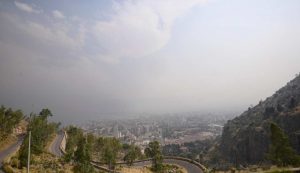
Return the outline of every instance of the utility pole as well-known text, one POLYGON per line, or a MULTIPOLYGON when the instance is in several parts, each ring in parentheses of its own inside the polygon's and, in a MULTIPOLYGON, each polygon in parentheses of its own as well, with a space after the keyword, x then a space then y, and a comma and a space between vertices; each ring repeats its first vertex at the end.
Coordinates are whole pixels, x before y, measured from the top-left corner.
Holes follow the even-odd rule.
POLYGON ((31 138, 31 131, 29 131, 29 140, 28 153, 27 167, 27 173, 31 172, 30 171, 30 152, 31 138))

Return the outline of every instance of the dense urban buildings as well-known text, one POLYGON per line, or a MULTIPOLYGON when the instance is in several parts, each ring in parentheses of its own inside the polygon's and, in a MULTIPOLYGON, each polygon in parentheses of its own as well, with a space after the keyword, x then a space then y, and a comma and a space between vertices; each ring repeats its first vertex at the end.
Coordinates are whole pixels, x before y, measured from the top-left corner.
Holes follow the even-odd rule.
MULTIPOLYGON (((215 114, 209 113, 205 114, 197 112, 193 112, 191 113, 182 113, 150 116, 146 115, 138 116, 130 118, 114 120, 108 120, 90 121, 82 125, 82 128, 86 131, 100 136, 115 137, 122 141, 123 143, 134 144, 138 146, 143 150, 151 141, 159 141, 162 146, 174 144, 177 144, 181 146, 186 143, 205 140, 214 139, 222 133, 223 124, 231 117, 235 115, 234 113, 220 115, 216 113, 215 114)), ((185 151, 185 147, 181 148, 185 151)))

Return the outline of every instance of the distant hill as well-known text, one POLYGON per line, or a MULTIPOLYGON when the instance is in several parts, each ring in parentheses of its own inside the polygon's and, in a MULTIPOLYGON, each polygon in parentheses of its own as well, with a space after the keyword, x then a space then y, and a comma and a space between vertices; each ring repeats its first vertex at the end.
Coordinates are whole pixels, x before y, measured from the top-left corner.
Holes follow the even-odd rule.
POLYGON ((300 153, 300 77, 299 75, 294 79, 287 83, 287 85, 280 89, 274 94, 254 107, 250 108, 239 116, 227 122, 224 127, 222 136, 219 145, 219 151, 225 161, 234 164, 243 165, 264 163, 270 144, 270 122, 276 123, 288 136, 291 144, 298 154, 300 153))

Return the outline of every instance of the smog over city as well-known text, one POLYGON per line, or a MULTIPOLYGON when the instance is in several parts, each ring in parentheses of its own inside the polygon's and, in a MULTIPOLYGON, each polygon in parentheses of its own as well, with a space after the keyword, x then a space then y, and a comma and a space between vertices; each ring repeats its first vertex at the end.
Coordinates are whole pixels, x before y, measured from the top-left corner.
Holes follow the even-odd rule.
POLYGON ((283 173, 300 171, 300 0, 91 0, 87 1, 73 0, 0 0, 0 173, 22 172, 75 173, 101 173, 106 172, 129 173, 232 173, 237 172, 283 173))
POLYGON ((229 111, 241 113, 245 109, 270 95, 298 73, 300 68, 299 47, 300 38, 299 31, 300 3, 296 1, 245 1, 197 0, 183 1, 101 1, 79 2, 67 1, 63 2, 47 1, 1 1, 0 26, 0 89, 1 104, 16 108, 23 108, 27 113, 47 107, 55 113, 54 119, 67 123, 81 122, 90 119, 94 120, 100 117, 136 115, 145 113, 158 114, 196 111, 201 112, 212 112, 229 111))

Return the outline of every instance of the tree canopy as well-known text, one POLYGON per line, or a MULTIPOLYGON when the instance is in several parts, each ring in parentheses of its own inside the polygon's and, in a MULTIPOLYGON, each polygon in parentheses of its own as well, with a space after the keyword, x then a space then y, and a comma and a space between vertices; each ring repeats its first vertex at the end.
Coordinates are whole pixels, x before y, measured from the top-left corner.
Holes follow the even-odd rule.
POLYGON ((13 129, 14 128, 18 125, 23 118, 24 117, 22 111, 20 110, 13 111, 11 108, 7 108, 3 106, 1 106, 0 109, 0 141, 3 141, 8 135, 12 133, 13 129))
MULTIPOLYGON (((49 123, 47 118, 53 115, 49 109, 43 109, 40 113, 39 115, 38 115, 32 113, 29 118, 29 122, 27 130, 28 132, 31 131, 31 153, 34 154, 38 155, 42 153, 45 149, 47 142, 51 139, 51 135, 55 133, 56 133, 60 124, 58 123, 49 123)), ((27 161, 28 147, 29 136, 28 134, 30 133, 27 133, 23 142, 21 146, 19 156, 21 163, 22 166, 25 166, 27 161)))
POLYGON ((141 157, 142 155, 140 148, 134 145, 130 145, 123 159, 127 164, 131 166, 135 160, 141 157))
POLYGON ((282 129, 275 124, 276 123, 271 123, 270 128, 271 134, 270 138, 271 140, 271 144, 269 149, 268 158, 270 160, 275 164, 279 166, 284 166, 291 165, 295 166, 300 164, 300 158, 293 149, 290 144, 287 136, 282 129))
POLYGON ((163 163, 163 157, 162 157, 160 145, 158 141, 152 141, 154 142, 150 142, 148 146, 145 150, 145 152, 146 156, 152 158, 152 170, 156 172, 161 172, 163 170, 163 166, 162 161, 163 163))

